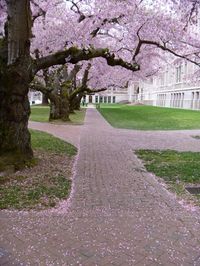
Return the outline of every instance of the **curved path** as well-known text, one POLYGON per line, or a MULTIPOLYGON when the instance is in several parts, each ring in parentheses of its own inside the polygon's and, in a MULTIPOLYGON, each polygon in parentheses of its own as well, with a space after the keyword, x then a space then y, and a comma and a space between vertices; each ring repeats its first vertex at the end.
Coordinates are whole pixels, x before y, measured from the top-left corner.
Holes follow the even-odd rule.
POLYGON ((86 117, 86 121, 81 131, 80 148, 74 175, 73 189, 70 200, 61 204, 58 208, 51 211, 36 213, 1 212, 1 231, 4 248, 12 253, 21 263, 20 265, 78 265, 89 266, 100 265, 104 266, 109 265, 167 265, 200 265, 200 214, 187 210, 178 203, 175 197, 166 191, 150 174, 146 172, 133 152, 133 148, 172 148, 182 150, 200 150, 200 142, 190 137, 194 133, 200 135, 200 131, 162 132, 147 132, 113 129, 101 116, 95 109, 88 109, 86 117))
POLYGON ((77 147, 79 146, 80 138, 81 126, 79 125, 64 125, 60 124, 44 123, 29 121, 29 128, 44 131, 50 133, 55 136, 61 139, 65 140, 73 145, 77 147))

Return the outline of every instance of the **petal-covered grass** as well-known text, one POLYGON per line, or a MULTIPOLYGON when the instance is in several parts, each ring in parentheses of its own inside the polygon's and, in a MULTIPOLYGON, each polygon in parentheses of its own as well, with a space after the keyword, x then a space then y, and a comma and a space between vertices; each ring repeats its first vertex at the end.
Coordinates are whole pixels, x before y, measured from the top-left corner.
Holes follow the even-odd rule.
POLYGON ((149 106, 140 106, 142 105, 135 106, 116 104, 108 105, 110 104, 101 104, 101 106, 98 110, 103 116, 113 127, 140 130, 173 130, 196 129, 200 129, 200 111, 187 110, 183 109, 165 108, 149 106))
POLYGON ((70 191, 71 185, 71 181, 65 177, 61 175, 62 176, 54 176, 43 178, 36 176, 30 180, 30 178, 26 178, 20 182, 16 182, 18 176, 15 177, 6 181, 4 181, 4 185, 1 184, 0 191, 1 198, 0 201, 0 209, 43 209, 47 207, 54 207, 59 199, 63 199, 67 198, 70 191))
POLYGON ((66 199, 70 193, 71 185, 71 178, 73 162, 73 156, 77 154, 77 149, 72 145, 49 134, 39 131, 31 130, 32 141, 32 145, 35 155, 34 163, 26 164, 26 168, 20 169, 16 172, 9 172, 0 176, 0 209, 34 209, 38 210, 54 206, 62 199, 66 199))

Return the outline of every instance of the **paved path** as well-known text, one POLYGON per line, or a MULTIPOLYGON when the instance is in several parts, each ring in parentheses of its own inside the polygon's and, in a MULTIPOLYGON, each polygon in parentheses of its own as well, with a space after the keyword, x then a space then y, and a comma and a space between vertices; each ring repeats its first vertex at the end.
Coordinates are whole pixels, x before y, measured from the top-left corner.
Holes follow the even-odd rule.
POLYGON ((175 133, 174 139, 172 133, 157 133, 157 138, 145 139, 145 133, 126 130, 113 129, 100 115, 95 109, 88 109, 86 117, 86 121, 81 131, 80 150, 74 175, 73 189, 70 200, 61 204, 58 208, 52 211, 37 213, 24 213, 2 212, 1 225, 0 231, 2 235, 3 247, 12 253, 13 257, 18 260, 24 265, 78 265, 89 266, 100 265, 104 266, 111 265, 132 265, 164 265, 168 266, 175 265, 200 265, 200 215, 182 207, 173 196, 169 193, 149 174, 145 171, 133 152, 132 148, 143 147, 143 141, 153 147, 164 147, 164 142, 168 141, 167 137, 171 134, 170 148, 176 147, 181 149, 181 144, 175 142, 182 136, 186 136, 187 140, 182 140, 185 149, 190 150, 191 143, 196 143, 200 152, 199 142, 189 137, 191 132, 175 133))
POLYGON ((70 143, 77 147, 78 147, 80 140, 80 136, 81 126, 79 125, 63 125, 47 123, 44 123, 29 121, 29 128, 34 129, 45 131, 52 134, 53 135, 60 138, 61 139, 66 140, 70 143))

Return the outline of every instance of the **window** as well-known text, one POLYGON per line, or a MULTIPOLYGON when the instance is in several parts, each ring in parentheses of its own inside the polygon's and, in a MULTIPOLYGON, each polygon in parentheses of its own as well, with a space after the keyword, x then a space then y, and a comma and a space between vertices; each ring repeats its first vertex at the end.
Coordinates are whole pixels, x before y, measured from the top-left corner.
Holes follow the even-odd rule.
POLYGON ((168 84, 169 76, 169 72, 170 71, 166 70, 165 75, 165 84, 167 85, 168 84))
POLYGON ((104 103, 107 103, 107 96, 104 96, 104 103))
POLYGON ((113 96, 113 103, 117 102, 116 101, 116 96, 113 96))
POLYGON ((182 108, 184 105, 184 93, 182 93, 181 106, 182 108))
POLYGON ((100 97, 100 103, 104 102, 103 101, 103 97, 101 95, 100 97))
POLYGON ((162 74, 160 80, 161 78, 161 86, 164 86, 164 82, 165 82, 164 78, 164 74, 162 74))
POLYGON ((194 92, 192 92, 191 103, 191 109, 193 109, 194 105, 194 92))
POLYGON ((108 103, 111 103, 111 96, 108 96, 108 103))
POLYGON ((188 65, 186 60, 185 65, 185 74, 184 72, 185 76, 187 76, 188 72, 188 65))
POLYGON ((199 92, 196 92, 196 96, 195 99, 196 97, 195 102, 195 109, 199 109, 199 92))
POLYGON ((182 69, 181 65, 177 67, 176 70, 176 83, 182 82, 181 81, 181 77, 182 79, 181 75, 182 73, 182 69))
POLYGON ((98 96, 95 96, 95 103, 98 103, 98 96))

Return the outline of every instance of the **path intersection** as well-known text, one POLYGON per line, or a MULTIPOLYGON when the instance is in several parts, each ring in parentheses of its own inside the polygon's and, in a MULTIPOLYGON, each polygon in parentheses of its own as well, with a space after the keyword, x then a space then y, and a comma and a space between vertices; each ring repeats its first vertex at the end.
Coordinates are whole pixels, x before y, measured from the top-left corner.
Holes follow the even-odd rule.
POLYGON ((74 169, 72 193, 69 200, 62 202, 56 209, 39 212, 15 212, 1 211, 0 230, 1 237, 0 252, 0 265, 58 265, 109 266, 156 265, 173 266, 200 265, 200 211, 195 212, 181 205, 174 196, 170 193, 150 174, 146 171, 134 153, 134 149, 144 148, 157 149, 170 149, 200 151, 200 144, 190 136, 200 134, 200 131, 183 131, 149 132, 119 129, 112 128, 95 109, 88 109, 84 126, 78 128, 76 138, 72 128, 71 135, 64 132, 65 126, 60 125, 57 129, 52 125, 35 123, 29 126, 50 132, 79 147, 79 152, 74 169))

